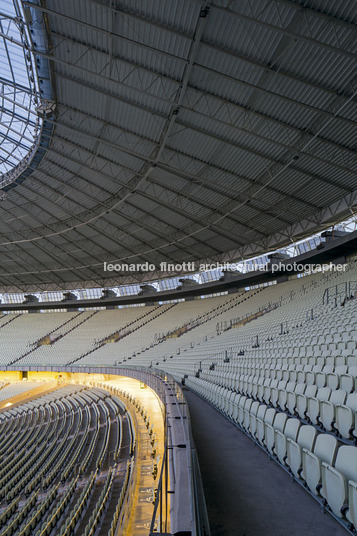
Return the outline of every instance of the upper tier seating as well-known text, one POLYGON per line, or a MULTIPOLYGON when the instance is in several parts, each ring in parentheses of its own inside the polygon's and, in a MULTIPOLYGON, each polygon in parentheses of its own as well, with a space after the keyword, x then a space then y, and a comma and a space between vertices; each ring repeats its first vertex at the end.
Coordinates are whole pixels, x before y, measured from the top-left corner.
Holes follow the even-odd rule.
POLYGON ((4 320, 0 318, 0 362, 4 364, 35 365, 75 363, 79 365, 101 364, 110 365, 121 363, 158 366, 174 373, 197 372, 195 364, 219 353, 233 357, 243 350, 247 358, 256 359, 277 356, 290 361, 288 365, 296 367, 290 373, 290 382, 300 371, 300 378, 304 372, 307 384, 316 379, 316 385, 337 390, 339 380, 346 385, 345 390, 353 390, 353 383, 348 375, 348 367, 357 366, 356 341, 357 331, 354 324, 350 301, 343 307, 335 307, 334 301, 323 304, 322 299, 325 289, 345 281, 357 278, 356 262, 351 264, 345 273, 320 273, 275 285, 236 294, 152 307, 129 307, 113 310, 89 311, 81 313, 52 313, 32 315, 17 315, 13 321, 3 326, 4 320), (223 330, 233 322, 252 318, 258 314, 262 314, 243 326, 223 330), (48 333, 52 333, 52 344, 37 344, 48 333), (120 341, 105 343, 105 339, 116 333, 120 335, 120 341), (260 313, 270 308, 270 312, 260 313))

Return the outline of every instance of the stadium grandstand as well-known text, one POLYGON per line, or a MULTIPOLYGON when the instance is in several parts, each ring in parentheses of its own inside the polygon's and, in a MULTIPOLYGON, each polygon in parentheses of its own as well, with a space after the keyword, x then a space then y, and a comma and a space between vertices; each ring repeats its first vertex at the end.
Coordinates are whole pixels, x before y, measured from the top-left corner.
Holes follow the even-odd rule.
POLYGON ((353 0, 0 0, 0 536, 357 536, 357 2, 353 0))

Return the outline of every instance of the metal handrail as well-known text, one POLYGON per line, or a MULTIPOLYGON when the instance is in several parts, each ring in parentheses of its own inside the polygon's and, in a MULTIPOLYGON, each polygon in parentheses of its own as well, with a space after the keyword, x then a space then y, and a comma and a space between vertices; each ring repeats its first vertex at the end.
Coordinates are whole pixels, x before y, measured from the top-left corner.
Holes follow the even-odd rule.
POLYGON ((337 305, 337 298, 343 296, 343 299, 350 297, 357 291, 357 280, 352 280, 344 282, 326 288, 323 294, 322 301, 323 305, 328 305, 331 299, 335 299, 335 305, 337 305))

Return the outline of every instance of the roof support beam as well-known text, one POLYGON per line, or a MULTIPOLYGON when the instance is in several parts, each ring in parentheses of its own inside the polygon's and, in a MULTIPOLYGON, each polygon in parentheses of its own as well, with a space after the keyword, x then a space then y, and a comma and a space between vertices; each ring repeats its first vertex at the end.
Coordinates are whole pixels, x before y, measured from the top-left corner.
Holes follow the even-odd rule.
MULTIPOLYGON (((181 234, 179 235, 184 237, 184 232, 170 223, 159 218, 154 214, 149 213, 142 209, 141 207, 139 208, 129 201, 126 203, 133 208, 163 225, 172 229, 173 232, 181 234)), ((132 219, 122 211, 118 212, 114 209, 113 213, 118 215, 122 218, 127 220, 131 224, 139 225, 144 229, 155 235, 157 239, 162 239, 162 235, 155 231, 154 227, 146 225, 140 219, 132 219)), ((84 182, 83 187, 77 187, 71 184, 71 189, 78 195, 86 194, 85 189, 85 184, 88 184, 88 179, 82 177, 76 174, 76 179, 84 182)), ((112 240, 115 235, 115 228, 113 224, 107 220, 106 220, 105 216, 101 219, 113 227, 110 234, 105 235, 112 240)), ((157 199, 149 195, 145 192, 137 192, 141 195, 154 202, 160 203, 157 199)), ((81 165, 84 169, 93 170, 90 167, 85 165, 81 162, 71 157, 70 160, 81 165)), ((196 221, 191 214, 184 213, 186 218, 190 218, 192 222, 196 221)), ((210 245, 210 248, 217 253, 220 251, 210 245)), ((186 254, 192 255, 192 251, 185 249, 186 254)), ((102 172, 99 174, 106 178, 111 178, 102 172)), ((51 163, 56 166, 60 167, 59 164, 51 160, 51 163)), ((48 188, 47 183, 43 183, 43 188, 48 188)), ((60 155, 57 151, 51 150, 52 153, 60 155)), ((107 209, 111 207, 103 204, 101 205, 107 209)), ((142 241, 143 246, 148 247, 148 244, 142 241)), ((52 177, 53 180, 60 180, 52 177)), ((172 261, 177 262, 173 257, 172 261)), ((199 241, 203 246, 203 242, 199 241)), ((118 245, 123 246, 119 242, 118 245)), ((136 172, 132 171, 133 175, 136 172)), ((93 200, 96 198, 90 198, 93 200)), ((181 212, 180 215, 184 215, 181 212)), ((133 250, 132 253, 136 253, 133 250)))
MULTIPOLYGON (((308 86, 321 90, 342 99, 350 97, 350 94, 345 95, 319 85, 307 80, 303 80, 298 76, 280 69, 278 70, 266 64, 260 63, 252 58, 249 58, 233 50, 228 50, 217 43, 208 42, 204 38, 201 43, 212 49, 232 55, 243 61, 248 62, 260 67, 266 71, 270 71, 275 74, 279 73, 279 75, 299 82, 303 82, 308 86)), ((43 7, 29 2, 23 2, 34 8, 38 9, 50 15, 59 17, 74 23, 88 28, 88 24, 64 14, 43 7)), ((90 25, 90 30, 108 35, 108 37, 120 40, 133 42, 137 47, 151 48, 138 41, 130 40, 101 28, 90 25)), ((120 11, 120 16, 126 17, 131 16, 134 18, 157 26, 158 24, 137 15, 132 15, 126 11, 120 11)), ((187 34, 169 29, 175 33, 179 33, 180 37, 186 39, 192 39, 187 34)), ((186 58, 170 55, 178 61, 186 62, 186 58)), ((211 8, 215 9, 226 10, 226 8, 221 8, 213 4, 211 8)), ((165 51, 153 49, 158 53, 166 55, 165 51)), ((229 11, 230 12, 242 18, 241 14, 229 11)), ((62 35, 65 39, 74 41, 73 39, 62 35)), ((339 49, 332 48, 335 52, 339 52, 339 49)), ((205 66, 197 63, 200 67, 205 68, 205 66)), ((290 30, 285 33, 292 35, 290 30)), ((350 53, 351 58, 354 58, 354 54, 350 53)), ((195 0, 201 4, 202 0, 195 0)), ((162 24, 159 28, 165 28, 162 24)), ((314 40, 310 40, 317 44, 314 40)), ((53 35, 60 35, 55 33, 53 35)), ((114 12, 118 12, 116 9, 114 12)))
MULTIPOLYGON (((172 204, 165 204, 164 206, 169 209, 183 216, 187 219, 191 219, 197 224, 202 225, 203 220, 197 220, 193 218, 192 214, 187 212, 183 213, 173 208, 172 204)), ((163 202, 155 197, 149 195, 145 192, 140 191, 139 194, 145 197, 151 201, 156 203, 163 204, 163 202)), ((233 220, 235 225, 241 226, 249 231, 257 231, 254 228, 238 220, 233 220)), ((194 229, 193 225, 187 227, 184 232, 181 228, 179 234, 174 238, 181 240, 181 238, 186 236, 185 233, 186 231, 190 232, 194 229)), ((212 218, 216 217, 217 212, 220 212, 221 216, 225 216, 222 211, 214 211, 206 222, 209 228, 212 218)), ((227 206, 229 210, 230 209, 235 206, 237 199, 242 202, 244 200, 238 196, 238 198, 230 201, 227 206)), ((216 228, 215 230, 216 234, 222 235, 222 236, 231 240, 231 236, 224 233, 222 229, 216 228)), ((171 190, 175 192, 179 197, 183 195, 180 192, 171 188, 171 190)), ((157 181, 154 181, 154 179, 148 178, 147 180, 161 186, 157 181)), ((280 219, 276 215, 272 215, 268 212, 266 213, 276 219, 280 219)), ((194 201, 202 206, 204 206, 201 202, 196 199, 194 201)), ((226 218, 229 219, 234 217, 231 213, 231 216, 227 215, 226 218)), ((281 219, 285 224, 288 221, 281 219)), ((173 240, 172 235, 169 240, 173 240)), ((172 242, 169 244, 173 244, 177 242, 172 242)), ((197 237, 194 238, 199 241, 197 237)), ((252 208, 255 207, 251 204, 252 208)), ((91 153, 88 151, 89 155, 91 153)))
MULTIPOLYGON (((129 42, 136 46, 140 46, 142 49, 161 54, 166 57, 172 59, 185 62, 186 60, 175 55, 169 53, 164 50, 159 50, 153 47, 144 44, 132 39, 122 37, 118 34, 114 34, 109 31, 91 24, 73 18, 63 13, 60 13, 37 4, 24 0, 23 0, 23 4, 47 14, 47 15, 60 17, 62 19, 69 22, 74 22, 80 26, 97 33, 99 32, 110 37, 114 37, 118 40, 123 42, 127 44, 129 42)), ((38 54, 37 50, 35 54, 38 54)))
MULTIPOLYGON (((288 132, 298 132, 306 139, 307 136, 314 136, 315 132, 309 131, 308 127, 303 130, 299 127, 278 119, 256 110, 244 104, 227 99, 213 93, 201 86, 194 86, 188 83, 187 87, 189 91, 199 95, 204 98, 206 96, 214 99, 225 105, 233 106, 243 112, 262 119, 268 124, 272 123, 278 125, 286 131, 288 136, 288 132)), ((158 79, 172 82, 178 85, 178 81, 166 75, 163 75, 153 70, 136 63, 127 61, 122 58, 115 58, 125 65, 129 65, 155 76, 158 79)), ((349 151, 355 155, 357 153, 349 148, 321 136, 319 138, 320 142, 337 148, 342 151, 349 151)), ((237 79, 215 71, 211 72, 223 76, 225 79, 239 83, 247 84, 237 79)), ((170 103, 172 105, 168 99, 155 95, 151 95, 158 101, 166 105, 170 103)), ((337 99, 337 92, 329 89, 320 87, 316 85, 316 88, 324 91, 330 91, 331 95, 337 99)), ((260 93, 267 93, 265 89, 252 85, 248 85, 251 89, 255 89, 260 93)), ((135 88, 135 91, 146 96, 148 91, 147 88, 135 88)), ((83 44, 70 38, 65 38, 67 42, 81 46, 85 46, 83 44)), ((314 108, 314 111, 323 115, 331 113, 324 109, 314 108)), ((128 89, 132 89, 130 85, 125 83, 125 81, 116 81, 116 83, 128 89)), ((201 64, 195 63, 195 65, 204 71, 209 69, 201 64)), ((184 110, 191 111, 188 107, 183 104, 179 107, 184 110)), ((338 120, 347 121, 351 124, 351 121, 347 118, 343 118, 337 117, 338 120)), ((306 106, 306 104, 288 99, 298 105, 301 104, 306 106)), ((98 53, 106 54, 106 51, 102 51, 97 48, 98 53)), ((309 86, 309 82, 303 81, 303 83, 309 86)), ((278 94, 274 93, 273 95, 279 98, 278 94)), ((302 82, 300 78, 296 77, 299 82, 302 82)), ((279 69, 279 75, 283 74, 279 69)), ((73 64, 68 64, 68 66, 73 66, 73 64)), ((103 75, 100 80, 104 80, 103 75)), ((287 97, 283 96, 284 100, 287 97)), ((277 71, 271 70, 275 73, 277 71)))
MULTIPOLYGON (((57 124, 61 126, 77 132, 82 136, 88 137, 90 139, 99 140, 104 145, 124 152, 125 153, 140 159, 145 160, 147 157, 141 154, 126 148, 119 147, 108 140, 104 139, 88 133, 83 130, 75 129, 71 126, 65 124, 64 122, 58 121, 57 124)), ((192 173, 188 173, 175 167, 169 165, 163 162, 158 162, 157 167, 175 175, 177 175, 190 181, 194 180, 205 185, 205 186, 210 187, 211 183, 203 176, 199 176, 192 173)), ((208 167, 214 170, 221 171, 248 183, 254 188, 254 187, 258 188, 257 182, 250 178, 237 173, 225 168, 221 168, 210 163, 208 167)), ((296 203, 301 203, 307 206, 313 207, 315 206, 297 197, 290 194, 284 194, 287 199, 290 199, 296 203)), ((199 162, 203 165, 207 165, 207 163, 197 158, 180 151, 169 149, 173 152, 191 159, 196 162, 199 162)), ((83 147, 76 144, 69 139, 59 136, 59 138, 76 147, 83 149, 83 147)), ((268 192, 277 193, 280 192, 271 185, 267 187, 268 192)), ((131 133, 144 141, 153 141, 148 138, 131 133)), ((122 168, 132 172, 132 170, 121 165, 122 168)), ((248 198, 252 200, 254 197, 248 198)))
POLYGON ((343 19, 335 17, 323 11, 315 9, 309 6, 298 3, 292 0, 273 0, 276 2, 287 6, 290 8, 310 14, 318 18, 321 18, 333 24, 339 25, 351 30, 356 30, 356 26, 353 23, 343 19))
MULTIPOLYGON (((161 204, 167 208, 188 220, 193 224, 201 224, 202 220, 195 218, 192 212, 184 212, 179 210, 171 205, 167 203, 163 204, 162 200, 148 194, 144 191, 137 191, 137 194, 142 196, 153 202, 155 202, 160 205, 161 204)), ((174 227, 166 221, 165 224, 174 228, 172 229, 181 236, 178 237, 183 238, 186 236, 184 231, 180 229, 174 227)), ((194 198, 194 202, 207 209, 212 210, 212 208, 205 205, 200 201, 194 198)), ((88 167, 80 161, 76 161, 73 157, 69 157, 71 161, 78 163, 89 170, 93 169, 88 167)), ((231 239, 231 237, 225 234, 218 229, 215 232, 223 237, 231 239)), ((79 189, 75 188, 72 183, 71 187, 75 190, 77 194, 84 193, 83 188, 79 189)), ((245 227, 249 230, 253 229, 235 220, 233 220, 234 223, 241 225, 245 227)), ((147 213, 142 209, 139 210, 153 218, 157 220, 157 216, 147 213)), ((77 147, 84 152, 86 152, 90 155, 90 151, 86 150, 78 145, 77 147)), ((107 211, 110 210, 110 207, 106 205, 102 205, 107 211)), ((110 179, 110 177, 101 172, 101 176, 105 177, 110 179)), ((121 212, 117 214, 123 217, 127 217, 121 212)), ((47 183, 43 183, 44 187, 50 188, 47 183)), ((150 182, 155 182, 150 178, 146 179, 150 182)), ((218 253, 219 252, 216 248, 210 247, 218 253)), ((137 209, 136 206, 129 202, 129 204, 137 209)), ((84 181, 89 181, 81 177, 78 177, 84 181)), ((134 174, 137 173, 133 170, 129 170, 134 174)), ((53 162, 54 165, 59 166, 59 164, 53 162)), ((113 213, 117 213, 117 211, 113 209, 113 213)), ((127 185, 122 184, 124 188, 127 185)), ((112 196, 115 200, 116 196, 112 196)), ((197 239, 202 244, 204 243, 197 239)), ((65 140, 63 137, 62 139, 64 142, 65 140)), ((136 222, 138 225, 139 223, 137 220, 136 222)), ((103 219, 105 220, 105 216, 103 219)))
MULTIPOLYGON (((199 199, 184 195, 183 193, 171 187, 165 186, 161 183, 153 178, 148 177, 147 181, 155 184, 166 190, 164 191, 173 191, 178 197, 182 197, 188 200, 191 200, 195 203, 207 209, 213 210, 212 208, 202 203, 199 199)), ((220 189, 215 188, 213 184, 203 178, 197 178, 197 182, 201 183, 204 187, 210 191, 217 193, 221 195, 225 195, 220 189)), ((227 199, 232 203, 233 199, 242 201, 244 198, 232 190, 232 194, 226 194, 227 199)), ((80 150, 91 155, 90 151, 62 137, 61 140, 74 146, 80 150)), ((161 203, 160 199, 147 195, 147 192, 143 191, 138 191, 137 193, 142 196, 147 197, 151 201, 161 203)), ((200 220, 196 220, 191 213, 186 213, 178 212, 178 214, 197 223, 202 221, 200 220)), ((237 224, 243 226, 249 230, 256 230, 251 227, 235 219, 231 220, 235 225, 237 224)), ((66 155, 71 161, 85 167, 90 171, 92 169, 85 165, 80 161, 66 155)), ((285 224, 288 221, 283 218, 277 218, 277 216, 270 214, 268 210, 266 213, 276 219, 281 219, 285 224)), ((191 183, 192 183, 192 176, 188 177, 183 175, 181 176, 191 183)), ((111 179, 111 177, 101 172, 99 174, 107 179, 111 179)), ((62 155, 53 149, 52 148, 51 153, 62 155)), ((135 174, 135 171, 130 169, 131 173, 135 174)), ((172 208, 172 205, 167 205, 167 208, 172 208)), ((53 162, 54 165, 58 166, 57 162, 53 162)), ((81 189, 77 191, 79 193, 84 190, 81 189)), ((254 209, 254 204, 249 205, 254 209)), ((293 201, 299 201, 295 197, 293 201)), ((102 158, 99 153, 97 157, 102 158)), ((261 211, 261 209, 256 208, 257 211, 261 211)), ((217 211, 223 213, 221 209, 217 211)), ((221 233, 217 229, 216 232, 221 233)), ((227 234, 225 238, 229 238, 227 234)), ((88 180, 83 178, 83 181, 88 180)), ((253 198, 250 199, 254 202, 253 198)), ((109 208, 107 205, 105 208, 109 208)), ((283 209, 283 206, 279 207, 283 209)), ((116 213, 115 209, 113 213, 116 213)))
MULTIPOLYGON (((281 162, 267 154, 260 151, 254 150, 242 144, 225 139, 225 143, 235 147, 238 147, 244 151, 253 154, 280 166, 287 167, 287 166, 296 171, 310 177, 323 183, 334 184, 333 182, 323 177, 299 168, 292 163, 296 160, 291 156, 287 162, 281 162)), ((189 125, 178 119, 176 119, 176 123, 181 125, 185 128, 189 128, 197 132, 203 133, 210 137, 223 140, 210 132, 198 127, 189 125)), ((146 105, 136 103, 132 102, 131 104, 147 112, 160 117, 165 117, 163 114, 151 109, 146 105)), ((305 147, 309 146, 315 138, 318 138, 320 131, 321 133, 329 122, 329 120, 316 134, 314 137, 310 138, 300 150, 303 155, 305 147)), ((112 98, 121 102, 126 102, 128 101, 116 96, 112 98)), ((92 90, 103 93, 103 91, 93 86, 92 90)), ((157 165, 158 160, 156 157, 153 165, 157 165)), ((338 113, 330 118, 330 121, 336 117, 338 113)), ((72 79, 75 82, 80 83, 78 80, 72 79)), ((349 101, 346 101, 344 105, 345 107, 349 101)), ((346 191, 349 191, 345 188, 340 188, 346 191)), ((351 101, 354 97, 354 95, 350 99, 351 101)))
MULTIPOLYGON (((353 59, 355 59, 355 54, 347 50, 339 49, 327 43, 322 41, 317 38, 313 38, 298 32, 293 31, 290 29, 263 21, 257 19, 244 13, 235 11, 228 7, 219 6, 213 3, 212 5, 212 9, 240 19, 248 22, 256 26, 259 26, 282 34, 292 39, 296 39, 317 46, 334 53, 353 59)), ((201 0, 196 0, 194 1, 198 2, 201 0)))
MULTIPOLYGON (((185 172, 175 167, 170 166, 162 162, 159 162, 156 167, 164 170, 172 174, 177 175, 185 179, 190 181, 194 180, 196 183, 200 183, 209 189, 212 188, 212 183, 203 176, 185 172)), ((225 169, 209 164, 208 167, 214 170, 221 171, 246 182, 250 184, 252 192, 249 196, 245 190, 244 194, 250 201, 254 200, 254 191, 260 187, 261 185, 252 179, 225 169)), ((284 194, 285 198, 294 201, 294 203, 302 204, 306 206, 317 208, 313 205, 306 202, 298 197, 287 194, 284 194)), ((82 150, 89 151, 82 146, 77 145, 71 140, 62 136, 58 136, 58 138, 82 150)), ((205 162, 186 154, 186 153, 174 151, 180 154, 204 165, 208 165, 205 162)), ((283 195, 279 191, 272 186, 268 186, 266 191, 276 194, 283 195)), ((128 153, 144 160, 145 156, 130 151, 128 153)), ((120 166, 133 173, 133 170, 122 165, 120 166)), ((66 126, 72 130, 72 128, 60 122, 61 126, 66 126)), ((87 136, 85 132, 80 131, 82 136, 87 136)), ((101 139, 101 143, 106 144, 106 140, 101 139)), ((232 190, 231 195, 236 195, 236 192, 232 190)), ((123 149, 113 146, 121 151, 123 149)), ((93 135, 88 135, 91 139, 93 135)), ((96 139, 95 135, 92 139, 96 139)), ((143 140, 147 140, 146 138, 142 138, 143 140)), ((123 150, 124 153, 128 151, 123 150)))

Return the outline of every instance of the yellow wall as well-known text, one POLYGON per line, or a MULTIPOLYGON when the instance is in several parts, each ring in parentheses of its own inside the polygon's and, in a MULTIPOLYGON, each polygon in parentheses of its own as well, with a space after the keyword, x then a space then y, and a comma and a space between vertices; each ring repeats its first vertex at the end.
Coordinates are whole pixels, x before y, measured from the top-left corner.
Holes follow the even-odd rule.
MULTIPOLYGON (((61 382, 74 381, 79 383, 108 381, 118 379, 117 375, 102 374, 96 373, 73 373, 58 371, 54 372, 50 371, 28 371, 28 381, 48 382, 57 381, 61 382)), ((0 371, 0 381, 21 381, 23 376, 23 371, 0 371)))
MULTIPOLYGON (((56 372, 48 371, 28 371, 28 381, 32 381, 47 382, 56 380, 65 381, 71 381, 71 380, 80 382, 95 381, 104 381, 109 379, 110 375, 99 374, 77 373, 73 373, 57 371, 56 372)), ((21 371, 0 371, 0 381, 21 381, 23 372, 21 371)))
POLYGON ((0 381, 18 381, 22 379, 22 371, 0 371, 0 381))
POLYGON ((29 371, 28 374, 28 381, 50 381, 57 380, 58 378, 58 374, 57 372, 43 371, 29 371))

